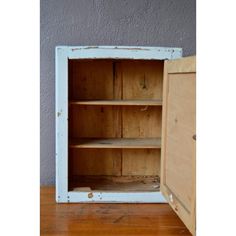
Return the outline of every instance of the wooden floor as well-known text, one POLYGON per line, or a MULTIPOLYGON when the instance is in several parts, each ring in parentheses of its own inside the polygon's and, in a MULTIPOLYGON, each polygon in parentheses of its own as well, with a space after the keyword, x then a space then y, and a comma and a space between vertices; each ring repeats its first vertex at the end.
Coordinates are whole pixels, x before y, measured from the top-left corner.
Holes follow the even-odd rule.
POLYGON ((110 235, 157 235, 164 236, 171 235, 169 236, 180 235, 191 235, 178 217, 173 211, 168 204, 56 204, 54 198, 54 187, 41 187, 41 207, 40 228, 42 236, 81 235, 99 235, 103 236, 110 235))

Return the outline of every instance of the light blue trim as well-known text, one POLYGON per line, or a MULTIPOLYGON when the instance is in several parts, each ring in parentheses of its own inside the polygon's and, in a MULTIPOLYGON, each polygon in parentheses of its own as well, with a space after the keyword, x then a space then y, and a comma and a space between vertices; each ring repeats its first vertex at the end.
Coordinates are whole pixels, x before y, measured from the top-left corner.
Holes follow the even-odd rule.
POLYGON ((73 192, 73 191, 68 193, 69 198, 67 202, 85 202, 104 203, 104 202, 111 203, 166 203, 166 201, 162 194, 159 192, 73 192))
POLYGON ((67 51, 68 58, 71 59, 128 59, 132 59, 155 60, 163 60, 176 59, 182 57, 182 48, 156 47, 145 47, 123 46, 68 46, 58 46, 57 48, 67 51))
POLYGON ((182 48, 152 47, 115 46, 57 46, 56 49, 56 202, 124 202, 133 203, 138 202, 157 203, 166 202, 164 198, 160 192, 121 192, 117 193, 113 192, 92 192, 92 198, 88 198, 88 193, 91 197, 91 192, 68 192, 68 59, 104 59, 108 58, 115 59, 165 60, 181 58, 182 56, 182 48))
POLYGON ((56 202, 62 202, 67 201, 68 183, 67 178, 68 180, 68 64, 67 51, 56 47, 56 202))

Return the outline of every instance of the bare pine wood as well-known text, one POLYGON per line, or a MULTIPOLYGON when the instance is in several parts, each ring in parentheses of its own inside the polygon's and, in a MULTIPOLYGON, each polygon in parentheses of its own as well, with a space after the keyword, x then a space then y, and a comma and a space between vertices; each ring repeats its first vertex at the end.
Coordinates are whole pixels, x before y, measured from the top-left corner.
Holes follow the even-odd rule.
POLYGON ((122 133, 124 138, 156 138, 161 137, 161 117, 162 111, 161 107, 151 107, 145 106, 147 107, 123 107, 123 116, 122 123, 123 129, 122 133))
POLYGON ((83 139, 74 139, 70 140, 70 142, 69 146, 72 148, 113 148, 134 149, 132 148, 143 149, 153 149, 160 148, 161 146, 161 142, 160 138, 139 138, 141 139, 135 138, 108 138, 104 139, 98 138, 85 138, 83 139))
POLYGON ((161 156, 160 153, 160 149, 124 149, 123 152, 122 171, 122 175, 128 175, 132 176, 141 175, 149 176, 156 175, 160 175, 160 160, 161 156))
POLYGON ((69 74, 71 82, 70 84, 69 90, 72 94, 69 97, 76 100, 85 99, 113 99, 113 67, 112 60, 69 60, 69 68, 70 74, 69 74))
POLYGON ((75 175, 108 175, 117 176, 121 175, 121 153, 119 149, 86 149, 70 148, 69 151, 71 152, 70 161, 72 176, 75 175))
POLYGON ((119 107, 111 106, 113 107, 103 106, 71 106, 70 109, 70 117, 69 117, 71 129, 70 130, 70 138, 77 138, 84 137, 91 138, 89 137, 99 138, 103 137, 104 138, 121 137, 121 132, 120 125, 121 119, 119 111, 119 107))
POLYGON ((123 84, 123 99, 162 99, 163 73, 163 61, 152 61, 136 60, 138 61, 132 60, 125 60, 127 61, 122 61, 121 65, 123 84))
POLYGON ((76 101, 70 101, 69 104, 72 105, 98 105, 121 106, 161 106, 162 104, 162 100, 76 100, 78 101, 74 100, 76 101))
POLYGON ((162 150, 161 177, 161 191, 165 196, 172 207, 193 234, 195 234, 195 204, 196 200, 195 189, 195 168, 196 142, 194 137, 196 133, 196 73, 194 72, 195 64, 195 57, 188 57, 190 58, 179 59, 175 61, 167 61, 165 64, 164 82, 163 115, 162 150))
MULTIPOLYGON (((125 60, 120 62, 119 72, 121 73, 122 85, 122 99, 126 100, 135 99, 149 100, 147 105, 142 107, 122 107, 122 138, 161 138, 161 107, 156 107, 150 106, 150 102, 162 101, 162 92, 163 70, 163 61, 137 61, 125 60)), ((132 150, 122 149, 122 175, 155 175, 160 173, 160 154, 158 150, 140 150, 130 149, 132 150)))
POLYGON ((194 56, 190 56, 192 57, 186 57, 174 60, 169 60, 166 66, 168 67, 167 69, 169 74, 174 73, 196 73, 196 57, 194 56))
POLYGON ((96 235, 106 236, 127 235, 141 235, 152 236, 156 235, 167 236, 176 236, 178 235, 187 236, 191 235, 182 222, 168 204, 90 204, 77 204, 55 204, 55 192, 54 187, 41 187, 41 191, 40 204, 41 208, 40 213, 40 236, 56 236, 71 235, 69 236, 85 235, 89 236, 96 235))
MULTIPOLYGON (((132 138, 136 137, 143 138, 149 137, 156 138, 161 138, 161 117, 162 111, 161 107, 123 107, 123 118, 122 123, 123 129, 122 133, 124 138, 132 138)), ((160 154, 158 151, 152 150, 151 151, 145 150, 137 152, 137 150, 123 150, 122 163, 122 174, 127 175, 156 175, 160 174, 160 154)))

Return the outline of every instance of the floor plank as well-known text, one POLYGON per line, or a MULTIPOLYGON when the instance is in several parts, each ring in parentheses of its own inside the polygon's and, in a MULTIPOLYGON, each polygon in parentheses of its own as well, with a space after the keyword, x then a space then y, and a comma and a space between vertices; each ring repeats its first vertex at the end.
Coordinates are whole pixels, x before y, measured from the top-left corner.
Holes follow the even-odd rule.
POLYGON ((169 236, 182 235, 187 236, 191 235, 178 217, 169 206, 168 204, 90 204, 56 204, 54 199, 55 193, 54 187, 41 187, 41 199, 40 226, 41 236, 84 235, 100 235, 104 236, 109 235, 147 235, 149 236, 154 235, 169 236))

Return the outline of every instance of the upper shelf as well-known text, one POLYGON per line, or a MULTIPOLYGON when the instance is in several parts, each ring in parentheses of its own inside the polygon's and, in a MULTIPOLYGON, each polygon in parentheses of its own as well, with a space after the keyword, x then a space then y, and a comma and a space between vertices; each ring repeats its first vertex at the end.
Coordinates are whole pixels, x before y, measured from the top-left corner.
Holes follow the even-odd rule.
POLYGON ((76 100, 68 102, 70 103, 68 104, 72 105, 113 105, 111 106, 115 105, 120 106, 118 105, 133 106, 162 106, 162 100, 76 100))
POLYGON ((161 148, 161 139, 159 138, 84 138, 82 139, 71 139, 69 143, 69 147, 72 148, 119 148, 130 149, 134 148, 147 149, 157 149, 161 148))

